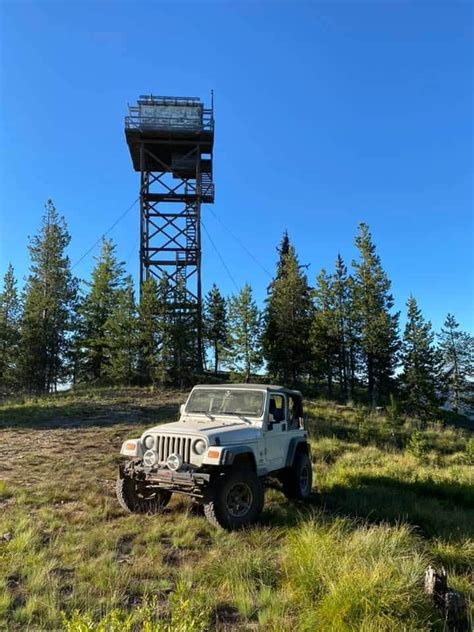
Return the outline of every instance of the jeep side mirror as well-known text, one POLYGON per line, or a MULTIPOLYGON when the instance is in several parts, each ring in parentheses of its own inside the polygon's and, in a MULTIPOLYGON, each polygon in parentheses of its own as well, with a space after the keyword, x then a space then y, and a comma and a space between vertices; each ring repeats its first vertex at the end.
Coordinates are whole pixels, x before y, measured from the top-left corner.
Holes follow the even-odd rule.
POLYGON ((180 415, 183 415, 185 411, 185 404, 181 404, 180 407, 180 415))

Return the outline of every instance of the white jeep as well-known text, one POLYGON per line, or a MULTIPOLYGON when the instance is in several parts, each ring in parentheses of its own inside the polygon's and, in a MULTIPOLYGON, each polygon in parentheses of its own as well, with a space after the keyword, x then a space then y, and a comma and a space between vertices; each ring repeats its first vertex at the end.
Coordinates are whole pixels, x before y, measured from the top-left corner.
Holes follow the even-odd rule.
POLYGON ((179 421, 153 427, 143 433, 140 439, 129 439, 122 444, 121 454, 129 458, 120 465, 116 491, 121 506, 129 512, 161 512, 168 503, 173 492, 190 495, 203 504, 206 517, 213 525, 228 529, 238 528, 256 520, 263 508, 265 483, 272 478, 279 479, 287 498, 307 499, 310 495, 312 486, 312 471, 309 445, 303 423, 302 397, 300 392, 281 387, 256 384, 237 384, 233 385, 200 385, 193 388, 185 404, 181 406, 179 421))

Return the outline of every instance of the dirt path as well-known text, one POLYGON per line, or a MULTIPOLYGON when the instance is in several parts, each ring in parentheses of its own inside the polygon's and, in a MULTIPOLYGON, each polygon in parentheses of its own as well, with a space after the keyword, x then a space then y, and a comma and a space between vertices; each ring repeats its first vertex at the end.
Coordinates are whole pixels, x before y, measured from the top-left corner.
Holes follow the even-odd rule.
POLYGON ((0 479, 15 485, 30 485, 43 479, 58 468, 68 470, 74 475, 74 470, 81 471, 85 459, 90 467, 91 462, 100 469, 100 462, 109 463, 118 455, 122 441, 131 434, 141 434, 136 426, 131 428, 113 426, 105 427, 84 426, 80 420, 71 421, 70 426, 54 429, 30 430, 3 430, 0 445, 0 479))

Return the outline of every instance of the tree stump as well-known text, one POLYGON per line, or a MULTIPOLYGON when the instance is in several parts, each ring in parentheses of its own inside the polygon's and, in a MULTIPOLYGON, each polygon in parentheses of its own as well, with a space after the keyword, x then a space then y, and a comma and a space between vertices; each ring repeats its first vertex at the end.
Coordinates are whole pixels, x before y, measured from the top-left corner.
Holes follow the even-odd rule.
POLYGON ((439 573, 430 565, 425 573, 425 591, 430 597, 435 608, 442 614, 447 632, 469 632, 469 623, 468 619, 466 601, 463 594, 458 591, 454 590, 448 586, 447 572, 443 567, 439 573))

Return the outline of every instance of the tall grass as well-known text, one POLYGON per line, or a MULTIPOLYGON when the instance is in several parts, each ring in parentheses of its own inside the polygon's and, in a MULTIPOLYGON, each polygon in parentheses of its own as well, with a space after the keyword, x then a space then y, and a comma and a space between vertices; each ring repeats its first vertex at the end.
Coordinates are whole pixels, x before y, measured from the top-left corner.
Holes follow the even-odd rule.
POLYGON ((283 558, 283 569, 285 576, 285 589, 294 604, 301 607, 300 630, 380 630, 419 629, 433 620, 432 608, 422 590, 421 578, 427 563, 427 557, 419 540, 407 526, 401 525, 397 527, 357 525, 345 519, 328 520, 319 516, 305 522, 289 535, 283 558))

